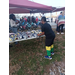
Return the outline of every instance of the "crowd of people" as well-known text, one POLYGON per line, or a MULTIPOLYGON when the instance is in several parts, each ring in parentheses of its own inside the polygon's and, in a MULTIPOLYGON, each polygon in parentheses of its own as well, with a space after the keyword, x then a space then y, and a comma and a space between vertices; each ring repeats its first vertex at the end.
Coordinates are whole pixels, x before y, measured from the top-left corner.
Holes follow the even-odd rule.
POLYGON ((37 28, 40 23, 40 22, 37 16, 36 15, 36 19, 33 15, 32 17, 28 16, 29 17, 23 16, 25 17, 20 18, 20 20, 17 20, 14 14, 10 14, 9 19, 10 19, 9 22, 9 32, 11 32, 16 33, 18 29, 19 30, 23 30, 28 29, 26 30, 33 28, 31 29, 36 28, 37 28))
POLYGON ((37 22, 39 21, 37 15, 36 17, 32 16, 33 17, 27 16, 29 17, 23 16, 25 17, 20 18, 20 21, 24 21, 30 23, 30 25, 33 21, 34 24, 35 22, 37 26, 38 25, 37 22))
MULTIPOLYGON (((9 22, 9 32, 11 32, 15 33, 19 30, 23 30, 22 31, 26 29, 28 30, 29 29, 35 29, 39 26, 41 25, 39 18, 36 16, 37 17, 31 16, 25 16, 21 18, 19 19, 21 20, 16 19, 16 18, 14 14, 10 14, 9 19, 10 19, 9 22)), ((55 23, 56 21, 57 26, 56 30, 58 35, 59 34, 60 34, 61 31, 61 34, 65 34, 63 32, 64 23, 59 25, 59 23, 57 22, 64 20, 65 22, 65 17, 63 13, 64 12, 60 12, 60 15, 57 17, 55 23)))

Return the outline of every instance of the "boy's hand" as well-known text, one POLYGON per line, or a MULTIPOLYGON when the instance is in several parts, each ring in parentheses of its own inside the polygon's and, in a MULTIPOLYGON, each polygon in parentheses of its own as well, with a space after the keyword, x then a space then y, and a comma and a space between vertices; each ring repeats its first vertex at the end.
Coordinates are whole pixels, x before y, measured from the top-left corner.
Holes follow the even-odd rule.
POLYGON ((41 34, 36 34, 39 36, 44 35, 44 32, 41 32, 41 34))

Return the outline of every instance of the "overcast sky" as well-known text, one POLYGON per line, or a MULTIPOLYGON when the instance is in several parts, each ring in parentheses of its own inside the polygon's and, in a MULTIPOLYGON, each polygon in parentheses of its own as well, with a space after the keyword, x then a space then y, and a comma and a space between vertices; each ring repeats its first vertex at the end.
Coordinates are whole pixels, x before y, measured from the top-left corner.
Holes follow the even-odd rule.
POLYGON ((65 0, 29 0, 32 1, 46 5, 51 6, 58 7, 61 6, 59 7, 64 7, 65 5, 65 0))

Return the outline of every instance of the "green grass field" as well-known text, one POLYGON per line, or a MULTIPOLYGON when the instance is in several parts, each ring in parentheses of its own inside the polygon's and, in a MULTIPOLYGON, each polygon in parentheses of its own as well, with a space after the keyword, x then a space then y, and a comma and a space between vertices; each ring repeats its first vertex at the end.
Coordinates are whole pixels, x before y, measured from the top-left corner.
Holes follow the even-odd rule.
POLYGON ((65 59, 65 34, 63 35, 59 34, 61 35, 57 35, 56 33, 56 37, 54 41, 54 50, 55 54, 56 55, 52 56, 52 60, 45 59, 44 56, 46 55, 45 44, 45 37, 44 37, 42 42, 42 38, 38 39, 36 39, 25 41, 19 42, 19 44, 17 45, 13 44, 12 43, 13 47, 9 48, 9 57, 10 55, 9 64, 9 70, 10 68, 9 72, 11 72, 8 74, 13 75, 43 75, 45 71, 47 65, 49 65, 54 62, 57 61, 63 61, 61 60, 65 59), (42 43, 43 41, 43 45, 42 43))

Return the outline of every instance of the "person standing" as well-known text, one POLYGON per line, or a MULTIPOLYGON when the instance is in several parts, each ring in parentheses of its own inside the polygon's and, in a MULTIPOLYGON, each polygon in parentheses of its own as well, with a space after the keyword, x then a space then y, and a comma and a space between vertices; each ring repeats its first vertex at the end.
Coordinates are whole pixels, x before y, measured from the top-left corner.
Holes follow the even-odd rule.
POLYGON ((35 23, 36 23, 36 20, 34 16, 32 16, 32 22, 35 23))
POLYGON ((38 21, 38 17, 36 15, 36 24, 38 21))
MULTIPOLYGON (((9 20, 11 27, 13 33, 17 33, 17 27, 18 21, 16 21, 16 18, 14 14, 10 14, 9 18, 10 16, 10 22, 9 20)), ((17 45, 19 43, 17 42, 13 42, 17 45)))
POLYGON ((29 24, 30 22, 30 16, 28 16, 27 21, 29 24))
POLYGON ((38 17, 36 15, 36 24, 38 27, 39 24, 38 17))
POLYGON ((16 22, 16 18, 14 14, 10 14, 10 22, 9 20, 12 30, 12 32, 15 33, 17 32, 17 26, 18 22, 16 22))
POLYGON ((56 19, 57 29, 56 27, 57 34, 59 34, 58 29, 58 18, 61 14, 62 16, 62 12, 61 11, 59 16, 58 14, 58 16, 56 19))
POLYGON ((22 20, 22 18, 20 18, 20 23, 22 20))
POLYGON ((58 25, 57 23, 58 27, 58 33, 56 34, 60 34, 61 31, 61 34, 65 34, 63 33, 63 29, 65 22, 65 17, 63 13, 63 11, 58 17, 58 25), (61 28, 61 29, 60 30, 60 28, 61 28))
POLYGON ((27 20, 26 15, 24 18, 27 23, 27 20))
POLYGON ((41 27, 42 33, 41 34, 37 34, 38 36, 45 35, 46 37, 45 43, 47 54, 48 55, 44 57, 47 59, 52 59, 51 54, 54 55, 54 47, 53 43, 55 38, 55 34, 52 29, 50 25, 50 23, 49 25, 46 21, 46 17, 42 17, 41 21, 42 25, 41 27))
POLYGON ((53 22, 53 18, 51 18, 51 24, 53 22))

